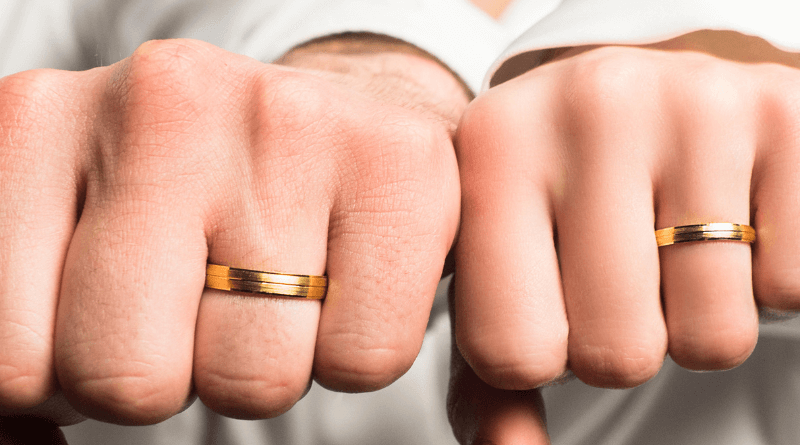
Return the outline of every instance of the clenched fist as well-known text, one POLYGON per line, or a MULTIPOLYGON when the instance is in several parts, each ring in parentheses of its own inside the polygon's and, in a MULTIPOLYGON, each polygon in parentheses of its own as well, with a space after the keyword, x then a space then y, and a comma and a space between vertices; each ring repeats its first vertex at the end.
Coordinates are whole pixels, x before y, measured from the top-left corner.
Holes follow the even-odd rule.
POLYGON ((695 370, 722 370, 741 364, 754 349, 758 334, 758 307, 771 312, 800 310, 800 106, 800 63, 795 55, 780 52, 763 41, 732 33, 698 33, 650 47, 584 47, 563 50, 554 60, 484 93, 465 112, 456 141, 462 185, 462 225, 456 250, 455 331, 458 348, 477 375, 488 384, 467 384, 472 374, 457 353, 450 414, 463 441, 470 437, 464 425, 477 425, 494 444, 513 443, 494 433, 502 423, 527 418, 534 431, 539 425, 536 399, 492 388, 527 390, 554 380, 569 370, 589 385, 620 388, 638 385, 656 375, 667 352, 681 366, 695 370), (657 247, 654 229, 709 222, 752 224, 758 234, 754 245, 733 241, 714 241, 657 247), (490 399, 469 411, 470 401, 490 399))
POLYGON ((432 300, 459 219, 459 179, 451 138, 457 120, 468 99, 459 81, 438 63, 404 44, 375 37, 352 37, 312 43, 292 52, 278 65, 265 64, 197 41, 152 41, 141 46, 132 56, 114 65, 84 72, 30 71, 0 79, 0 367, 0 407, 9 414, 41 404, 60 386, 68 402, 84 415, 121 424, 155 423, 179 411, 194 390, 209 407, 225 415, 247 418, 275 416, 288 409, 303 395, 313 378, 336 390, 361 391, 384 387, 409 368, 420 348, 432 300), (243 268, 329 276, 329 289, 324 302, 204 290, 206 262, 243 268))

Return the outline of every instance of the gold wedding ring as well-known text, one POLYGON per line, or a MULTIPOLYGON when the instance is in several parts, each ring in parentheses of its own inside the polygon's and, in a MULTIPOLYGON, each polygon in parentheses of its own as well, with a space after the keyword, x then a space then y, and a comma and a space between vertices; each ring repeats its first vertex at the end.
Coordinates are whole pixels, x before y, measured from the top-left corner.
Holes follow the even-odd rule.
POLYGON ((327 291, 327 276, 299 275, 241 269, 212 264, 208 264, 206 274, 206 287, 226 291, 234 291, 265 294, 276 296, 294 297, 310 299, 324 299, 327 291))
POLYGON ((719 240, 729 240, 753 243, 756 237, 755 229, 748 225, 743 225, 731 223, 706 223, 704 224, 698 224, 672 227, 656 230, 655 234, 658 247, 667 246, 673 244, 685 242, 719 240))

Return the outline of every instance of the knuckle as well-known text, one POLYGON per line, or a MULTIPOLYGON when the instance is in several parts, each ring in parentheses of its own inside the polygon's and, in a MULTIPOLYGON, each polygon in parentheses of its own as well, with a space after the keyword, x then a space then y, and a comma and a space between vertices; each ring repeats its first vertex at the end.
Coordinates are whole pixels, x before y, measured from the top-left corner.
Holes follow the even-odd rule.
POLYGON ((701 56, 685 71, 676 87, 681 89, 686 102, 691 104, 696 111, 692 115, 697 118, 712 116, 719 116, 726 122, 747 109, 747 102, 744 85, 746 81, 742 71, 737 69, 736 65, 705 56, 701 56))
POLYGON ((202 162, 209 162, 215 155, 217 160, 225 151, 208 150, 208 140, 221 136, 229 126, 225 111, 230 99, 229 92, 207 61, 209 49, 207 44, 190 40, 163 40, 144 43, 127 59, 118 65, 106 86, 100 111, 103 131, 98 132, 97 163, 109 167, 98 170, 98 174, 107 174, 109 180, 116 171, 131 172, 136 175, 144 175, 144 181, 167 179, 166 184, 174 183, 176 178, 183 180, 195 176, 202 162), (213 87, 215 94, 208 94, 213 87))
POLYGON ((258 102, 255 110, 257 114, 254 120, 262 124, 272 132, 277 132, 274 137, 279 139, 283 136, 307 132, 314 129, 322 128, 336 116, 334 100, 319 80, 305 74, 281 71, 274 69, 266 71, 264 75, 256 77, 253 82, 254 96, 258 102))
POLYGON ((379 136, 387 139, 387 145, 390 151, 404 158, 410 158, 425 159, 430 158, 443 147, 450 145, 450 138, 442 128, 431 124, 428 120, 402 112, 396 116, 391 115, 386 118, 385 130, 388 132, 379 136))
POLYGON ((123 375, 110 377, 88 379, 78 383, 71 388, 78 401, 79 410, 98 420, 112 420, 118 423, 129 424, 150 424, 165 420, 179 411, 185 399, 185 394, 176 394, 176 388, 172 385, 154 382, 155 378, 132 375, 123 375))
MULTIPOLYGON (((4 318, 0 332, 0 406, 7 405, 18 407, 30 407, 42 402, 53 388, 54 378, 51 353, 52 353, 51 333, 40 332, 33 328, 37 324, 30 317, 23 319, 4 318)), ((4 294, 0 289, 0 295, 4 294)))
POLYGON ((265 375, 253 376, 245 376, 233 374, 229 371, 196 370, 195 375, 195 384, 199 398, 210 408, 220 414, 230 417, 245 419, 271 418, 282 414, 290 409, 301 398, 308 386, 309 380, 309 375, 274 372, 265 375))
POLYGON ((272 165, 278 159, 290 162, 293 167, 304 169, 315 168, 322 161, 340 150, 343 145, 342 137, 348 129, 341 120, 341 116, 347 113, 340 109, 342 101, 337 101, 319 80, 307 74, 283 71, 274 68, 265 70, 262 75, 254 77, 251 85, 253 105, 248 108, 245 122, 249 123, 249 131, 253 142, 251 155, 255 160, 272 165))
POLYGON ((342 190, 344 198, 358 203, 358 209, 367 211, 373 217, 379 217, 383 223, 377 226, 384 226, 388 219, 395 225, 401 215, 408 222, 418 223, 427 218, 426 211, 436 211, 442 207, 442 196, 450 196, 457 185, 456 163, 452 153, 452 145, 448 137, 439 133, 429 124, 402 113, 380 116, 377 121, 363 129, 356 129, 353 134, 355 142, 338 162, 344 169, 338 173, 343 184, 342 190), (442 190, 443 194, 430 194, 428 190, 442 190))
POLYGON ((140 86, 146 91, 159 95, 168 95, 183 88, 187 89, 192 87, 191 79, 199 73, 206 73, 208 68, 204 63, 205 57, 204 44, 197 41, 178 39, 172 40, 154 40, 146 42, 139 46, 122 66, 123 72, 128 83, 140 86))
POLYGON ((17 140, 21 137, 32 136, 38 134, 37 127, 53 121, 53 117, 61 92, 59 76, 55 70, 33 70, 19 73, 0 79, 0 139, 4 145, 24 147, 26 140, 17 140))
POLYGON ((363 166, 366 170, 374 172, 369 176, 377 182, 371 185, 376 187, 384 183, 387 176, 400 179, 404 178, 420 182, 420 171, 428 169, 433 164, 443 143, 447 143, 435 129, 426 122, 401 114, 397 116, 386 116, 377 126, 382 129, 379 134, 367 135, 369 142, 364 147, 378 147, 375 151, 363 150, 359 151, 365 156, 363 166))
POLYGON ((117 419, 123 423, 152 423, 165 419, 175 412, 174 405, 165 401, 163 394, 153 386, 151 380, 137 376, 118 376, 112 377, 86 380, 76 385, 72 390, 76 392, 80 401, 79 406, 83 407, 84 412, 100 419, 117 419))
POLYGON ((189 395, 190 379, 179 372, 170 372, 175 369, 174 364, 164 363, 159 365, 156 360, 117 359, 109 358, 98 362, 87 360, 82 362, 73 356, 66 362, 57 362, 58 375, 66 396, 79 411, 88 416, 99 420, 134 425, 155 423, 166 419, 179 411, 189 395), (97 363, 88 367, 86 363, 97 363))
POLYGON ((586 116, 591 120, 601 118, 607 113, 617 114, 625 111, 632 99, 640 99, 643 91, 652 90, 656 77, 655 69, 636 53, 627 48, 605 47, 593 50, 579 57, 579 63, 574 64, 567 78, 566 89, 567 101, 571 106, 571 111, 579 116, 586 116))
POLYGON ((9 364, 0 359, 0 408, 22 409, 36 406, 44 401, 52 389, 52 374, 37 363, 27 366, 17 363, 9 364))
POLYGON ((143 130, 147 134, 158 132, 165 134, 169 132, 185 133, 202 116, 204 109, 204 98, 216 97, 218 95, 206 95, 211 72, 204 62, 199 42, 184 40, 166 40, 145 42, 127 59, 118 66, 107 87, 105 116, 115 121, 111 123, 122 127, 121 131, 131 134, 143 130))
POLYGON ((396 380, 410 368, 414 360, 415 354, 399 346, 376 346, 355 348, 340 353, 318 352, 314 370, 316 380, 323 386, 330 389, 347 392, 367 392, 384 388, 396 380))
POLYGON ((561 332, 555 329, 541 329, 534 332, 527 332, 523 338, 534 338, 535 342, 520 341, 520 337, 515 335, 505 335, 493 338, 485 336, 477 337, 468 333, 458 332, 458 346, 466 360, 481 379, 493 387, 511 390, 524 390, 538 387, 558 379, 566 371, 567 355, 567 340, 566 329, 561 332))
POLYGON ((467 203, 480 202, 499 183, 508 184, 522 178, 540 187, 552 173, 552 167, 560 163, 559 148, 552 144, 556 129, 561 127, 561 102, 556 88, 551 87, 552 76, 548 75, 527 79, 529 83, 522 84, 523 88, 515 84, 503 84, 484 93, 471 103, 463 115, 453 141, 458 163, 458 173, 461 179, 462 200, 467 203))
MULTIPOLYGON (((47 172, 71 167, 77 143, 84 142, 88 135, 90 111, 87 107, 89 94, 83 94, 84 83, 79 84, 76 80, 82 76, 92 77, 88 74, 46 69, 22 72, 0 79, 0 187, 15 186, 17 181, 27 188, 42 180, 47 172)), ((23 194, 12 198, 23 201, 28 197, 23 194)))
POLYGON ((252 124, 250 131, 257 143, 253 144, 252 157, 259 163, 273 163, 279 158, 302 170, 319 169, 322 163, 333 163, 337 166, 328 170, 343 184, 342 191, 347 196, 360 193, 385 195, 405 186, 418 188, 440 180, 441 175, 429 174, 431 169, 443 165, 443 157, 452 155, 452 144, 446 131, 409 111, 377 105, 372 102, 346 96, 328 83, 310 75, 276 69, 266 69, 262 75, 254 77, 253 86, 255 102, 246 121, 252 124))
POLYGON ((761 83, 762 91, 763 92, 760 105, 765 121, 769 123, 771 128, 779 130, 778 137, 787 141, 797 141, 800 137, 800 85, 800 78, 795 69, 780 67, 771 67, 769 72, 757 71, 758 79, 767 80, 761 83))
POLYGON ((630 338, 629 344, 612 346, 606 345, 586 345, 570 349, 570 360, 571 368, 577 377, 584 382, 592 386, 608 388, 629 388, 637 386, 647 381, 656 375, 661 368, 665 354, 664 342, 659 340, 649 341, 643 338, 630 338))
POLYGON ((30 107, 35 104, 49 101, 56 89, 57 75, 55 70, 43 69, 19 72, 2 78, 0 78, 0 95, 3 99, 0 103, 3 107, 26 106, 30 107))
MULTIPOLYGON (((509 101, 506 95, 493 90, 489 91, 475 99, 467 108, 462 117, 454 138, 454 143, 460 164, 464 164, 468 167, 477 164, 485 163, 486 158, 505 158, 504 154, 509 150, 513 150, 516 145, 507 146, 501 142, 502 138, 507 135, 517 133, 517 129, 526 127, 525 122, 518 122, 522 115, 510 112, 511 106, 516 101, 509 101)), ((466 169, 470 171, 478 171, 478 169, 466 169)))
POLYGON ((449 144, 449 137, 444 129, 427 119, 407 110, 369 106, 360 112, 357 120, 343 122, 352 132, 352 139, 363 160, 387 159, 391 162, 400 159, 424 159, 428 158, 445 144, 449 144), (370 151, 361 148, 371 147, 370 151))
POLYGON ((684 332, 670 336, 670 343, 669 347, 670 355, 676 363, 687 369, 708 371, 715 370, 725 370, 733 368, 741 364, 750 356, 756 345, 758 334, 758 326, 755 317, 751 323, 735 323, 705 330, 701 333, 684 332))

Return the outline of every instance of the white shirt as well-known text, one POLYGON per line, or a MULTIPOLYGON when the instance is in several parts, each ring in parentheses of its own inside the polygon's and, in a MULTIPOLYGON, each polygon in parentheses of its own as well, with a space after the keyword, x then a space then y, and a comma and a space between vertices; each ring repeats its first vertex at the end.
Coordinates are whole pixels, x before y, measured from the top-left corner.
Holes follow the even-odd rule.
POLYGON ((523 55, 529 69, 538 65, 540 50, 552 48, 594 44, 643 44, 667 40, 694 31, 705 29, 738 31, 744 34, 757 36, 769 41, 778 48, 787 51, 800 51, 800 33, 796 22, 800 14, 800 3, 792 0, 761 0, 757 2, 740 0, 516 0, 501 18, 512 33, 524 31, 502 54, 495 62, 486 77, 485 88, 508 79, 492 79, 498 68, 512 57, 523 55))
MULTIPOLYGON (((0 5, 0 75, 35 67, 81 68, 114 62, 128 55, 141 41, 155 37, 195 37, 268 62, 294 45, 318 36, 345 31, 372 31, 408 40, 442 59, 476 88, 491 62, 513 35, 523 34, 493 64, 483 86, 502 63, 515 55, 528 58, 530 67, 536 67, 538 49, 592 43, 644 43, 663 40, 697 29, 732 29, 763 37, 784 50, 800 49, 800 33, 794 23, 798 15, 794 1, 694 0, 517 0, 503 16, 505 31, 497 29, 487 18, 459 0, 375 0, 229 1, 217 0, 107 1, 4 0, 0 5)), ((656 379, 633 390, 612 391, 590 388, 577 381, 563 386, 544 389, 553 444, 762 444, 795 443, 800 436, 800 347, 800 323, 768 325, 753 356, 741 368, 723 373, 697 374, 684 371, 669 361, 656 379)), ((431 323, 421 354, 408 374, 385 390, 363 395, 335 394, 316 387, 288 413, 274 420, 254 422, 226 419, 212 413, 198 403, 169 421, 150 427, 119 427, 91 421, 64 429, 71 444, 287 444, 454 444, 444 411, 450 336, 446 314, 440 312, 431 323)))
POLYGON ((0 76, 28 69, 45 67, 69 69, 83 69, 115 62, 131 54, 140 44, 149 39, 182 37, 200 39, 225 49, 267 62, 274 60, 296 45, 318 37, 345 32, 370 32, 389 35, 409 42, 436 56, 461 76, 474 91, 479 90, 482 78, 491 63, 510 41, 510 35, 501 26, 466 0, 3 0, 0 4, 0 76))

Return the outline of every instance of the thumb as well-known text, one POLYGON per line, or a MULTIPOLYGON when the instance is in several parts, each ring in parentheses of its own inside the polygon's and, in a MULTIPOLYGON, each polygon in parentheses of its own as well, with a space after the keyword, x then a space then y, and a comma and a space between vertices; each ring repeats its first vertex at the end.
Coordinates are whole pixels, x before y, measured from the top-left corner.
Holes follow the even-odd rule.
MULTIPOLYGON (((544 404, 539 389, 519 391, 497 389, 483 382, 473 371, 461 355, 453 334, 451 345, 451 358, 450 381, 447 402, 448 418, 456 438, 461 445, 550 445, 546 429, 544 404)), ((454 280, 452 280, 449 291, 451 332, 455 332, 454 300, 454 280)))

